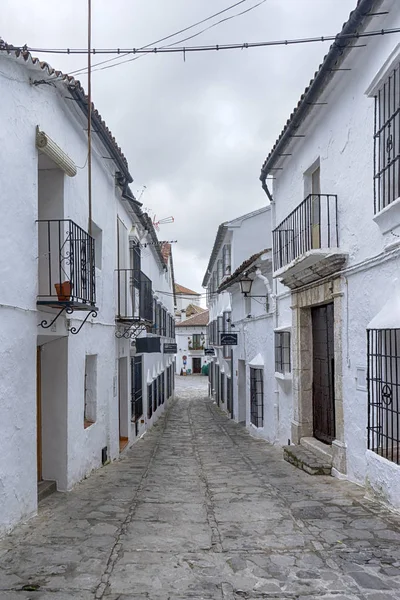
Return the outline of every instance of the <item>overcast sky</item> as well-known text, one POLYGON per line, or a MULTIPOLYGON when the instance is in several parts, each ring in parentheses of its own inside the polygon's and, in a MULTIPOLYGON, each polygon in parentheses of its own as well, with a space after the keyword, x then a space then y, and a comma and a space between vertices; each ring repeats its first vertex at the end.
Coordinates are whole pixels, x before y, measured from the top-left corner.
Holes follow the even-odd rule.
MULTIPOLYGON (((199 291, 219 223, 266 205, 266 198, 258 180, 262 163, 329 46, 319 43, 299 46, 188 54, 185 63, 181 55, 151 55, 110 69, 93 72, 93 101, 126 155, 134 180, 132 188, 137 195, 146 186, 141 202, 160 218, 174 216, 175 224, 161 226, 159 238, 179 241, 173 246, 176 279, 182 284, 199 291)), ((93 0, 93 47, 141 47, 194 23, 233 4, 235 0, 93 0)), ((216 44, 259 41, 337 34, 357 0, 266 0, 263 4, 247 14, 221 24, 186 44, 216 44)), ((0 37, 11 44, 44 47, 85 47, 87 43, 87 0, 0 0, 0 37)), ((54 67, 68 72, 85 66, 85 57, 40 54, 54 67)), ((223 16, 231 15, 257 4, 261 0, 248 0, 223 16)), ((109 57, 94 57, 95 62, 109 57)), ((84 75, 80 80, 86 86, 84 75)))

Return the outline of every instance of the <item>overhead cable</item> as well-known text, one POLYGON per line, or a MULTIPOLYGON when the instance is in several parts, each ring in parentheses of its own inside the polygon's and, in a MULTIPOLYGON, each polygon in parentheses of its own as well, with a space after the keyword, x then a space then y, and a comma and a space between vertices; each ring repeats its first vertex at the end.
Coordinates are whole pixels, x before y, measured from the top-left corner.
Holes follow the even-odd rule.
MULTIPOLYGON (((365 38, 400 33, 400 28, 391 28, 359 33, 340 34, 333 36, 323 36, 304 38, 254 42, 247 42, 239 43, 181 47, 155 47, 147 49, 134 48, 130 49, 113 49, 107 48, 93 49, 91 54, 146 54, 150 53, 155 54, 199 52, 252 49, 256 48, 278 46, 286 46, 310 43, 327 42, 331 41, 336 42, 343 40, 365 38)), ((36 53, 61 54, 74 55, 83 54, 87 55, 87 49, 75 48, 53 49, 55 48, 39 48, 24 46, 20 46, 6 45, 3 50, 10 51, 16 51, 36 53)))
MULTIPOLYGON (((241 0, 218 12, 193 24, 157 40, 153 41, 146 45, 141 47, 140 49, 143 50, 150 47, 165 41, 201 25, 208 21, 221 15, 222 14, 227 12, 249 0, 241 0)), ((122 54, 122 55, 108 60, 93 64, 93 68, 94 67, 105 64, 114 61, 118 61, 129 54, 122 54)), ((70 74, 85 74, 87 71, 87 67, 85 67, 71 72, 70 74)), ((102 70, 100 69, 94 69, 97 70, 102 70)))

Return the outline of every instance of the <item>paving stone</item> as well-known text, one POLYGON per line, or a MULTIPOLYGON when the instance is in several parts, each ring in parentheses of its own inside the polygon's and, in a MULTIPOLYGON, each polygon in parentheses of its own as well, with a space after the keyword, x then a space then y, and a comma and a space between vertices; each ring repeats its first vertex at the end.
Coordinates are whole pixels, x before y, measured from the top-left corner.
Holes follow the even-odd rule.
POLYGON ((118 461, 99 470, 68 494, 53 494, 41 503, 39 515, 0 541, 0 600, 222 600, 388 600, 400 597, 400 517, 379 505, 364 500, 364 492, 358 487, 330 477, 312 477, 283 461, 281 449, 251 438, 244 428, 234 423, 206 397, 207 379, 200 377, 178 379, 178 399, 153 429, 118 461), (22 589, 24 585, 40 586, 36 591, 22 589))

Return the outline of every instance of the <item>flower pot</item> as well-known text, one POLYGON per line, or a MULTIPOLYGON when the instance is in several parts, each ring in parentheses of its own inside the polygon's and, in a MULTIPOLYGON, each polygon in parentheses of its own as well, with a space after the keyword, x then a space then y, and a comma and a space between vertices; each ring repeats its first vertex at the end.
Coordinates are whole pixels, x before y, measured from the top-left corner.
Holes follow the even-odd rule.
POLYGON ((66 302, 70 301, 72 290, 72 285, 71 281, 66 281, 62 283, 55 284, 56 292, 57 292, 58 300, 61 302, 66 302))

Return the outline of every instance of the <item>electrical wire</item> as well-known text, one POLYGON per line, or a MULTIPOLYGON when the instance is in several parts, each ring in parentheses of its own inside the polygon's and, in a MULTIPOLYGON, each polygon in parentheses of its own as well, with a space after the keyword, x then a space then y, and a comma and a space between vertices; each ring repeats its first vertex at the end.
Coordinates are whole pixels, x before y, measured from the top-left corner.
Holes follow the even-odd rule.
MULTIPOLYGON (((297 45, 302 44, 328 42, 330 41, 337 42, 341 40, 358 39, 400 33, 400 28, 391 28, 359 33, 342 34, 304 38, 275 40, 271 41, 251 42, 245 42, 239 43, 181 47, 171 47, 167 48, 157 47, 150 48, 147 50, 138 48, 126 49, 110 49, 106 48, 100 49, 92 49, 92 54, 146 54, 150 53, 157 54, 198 52, 236 50, 240 50, 267 47, 297 45)), ((31 53, 65 54, 70 55, 87 54, 87 49, 73 48, 68 48, 60 49, 11 46, 7 46, 8 51, 27 51, 31 53)))
MULTIPOLYGON (((180 30, 172 34, 166 36, 141 47, 141 51, 145 49, 165 41, 192 29, 212 19, 217 17, 226 12, 248 1, 249 0, 241 0, 214 14, 180 30)), ((121 59, 128 54, 124 54, 120 56, 110 59, 93 64, 93 68, 97 66, 121 59)), ((80 73, 78 74, 82 75, 87 72, 87 67, 86 67, 70 72, 71 75, 80 73)))
MULTIPOLYGON (((188 37, 179 40, 170 44, 161 47, 161 49, 170 48, 199 36, 211 29, 227 21, 234 19, 247 13, 264 4, 268 0, 261 0, 261 1, 247 9, 243 11, 230 16, 220 20, 215 23, 188 37)), ((122 60, 116 64, 98 68, 99 69, 93 69, 93 72, 105 70, 130 62, 132 62, 150 54, 152 54, 150 50, 144 55, 142 54, 133 58, 122 60)), ((115 59, 109 59, 112 60, 117 60, 115 59)))

